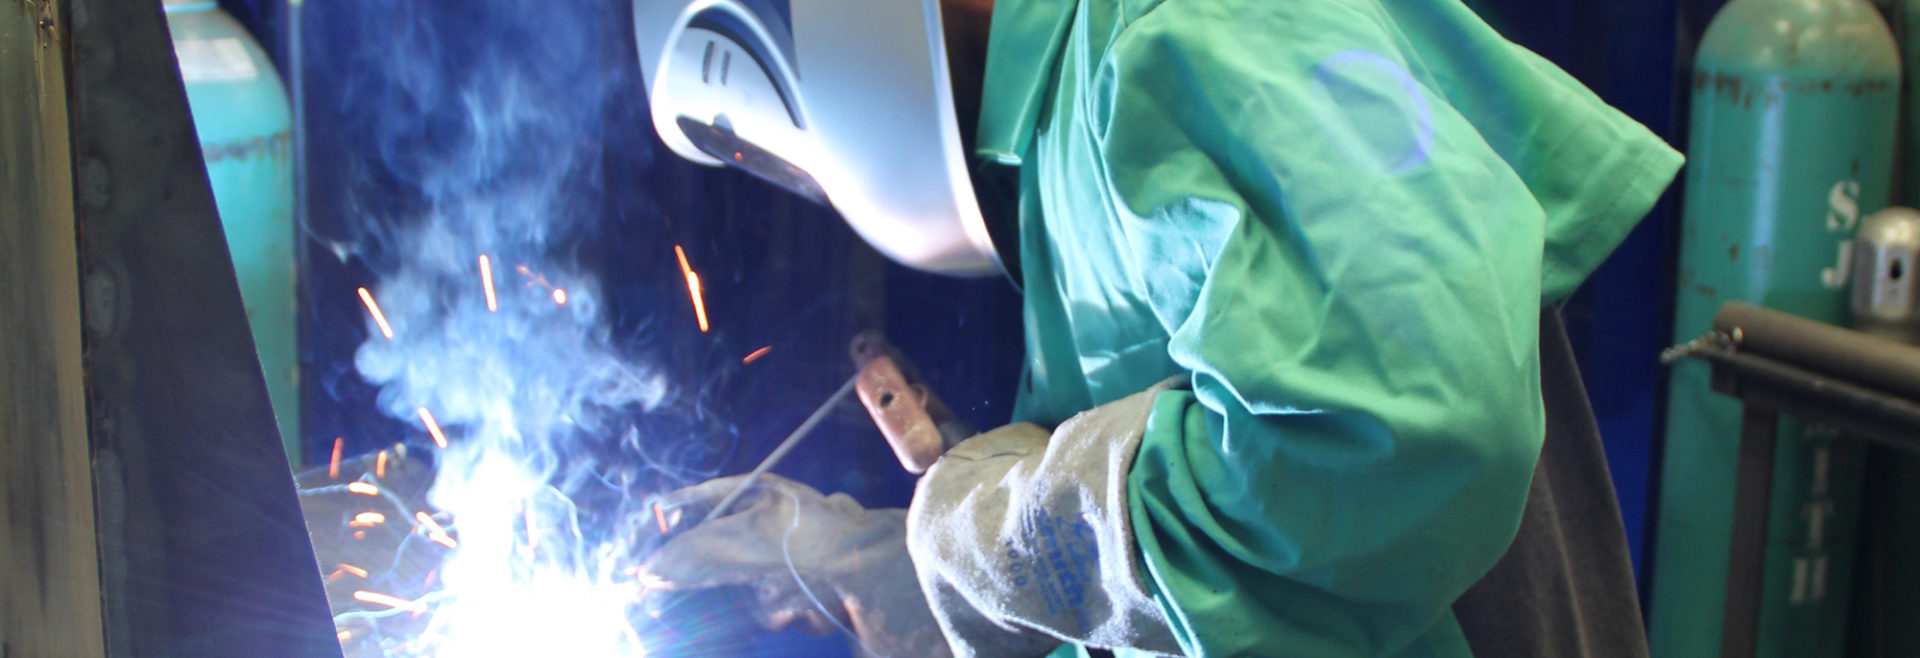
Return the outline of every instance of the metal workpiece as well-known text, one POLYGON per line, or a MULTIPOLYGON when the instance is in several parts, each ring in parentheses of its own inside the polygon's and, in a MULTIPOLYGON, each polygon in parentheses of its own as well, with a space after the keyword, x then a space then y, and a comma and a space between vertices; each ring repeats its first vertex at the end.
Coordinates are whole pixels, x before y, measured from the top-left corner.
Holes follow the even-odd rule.
POLYGON ((0 428, 6 523, 0 535, 0 560, 9 575, 0 581, 0 639, 8 656, 338 656, 338 647, 268 400, 159 4, 98 1, 0 3, 0 168, 7 172, 0 189, 8 220, 0 223, 0 346, 0 428))

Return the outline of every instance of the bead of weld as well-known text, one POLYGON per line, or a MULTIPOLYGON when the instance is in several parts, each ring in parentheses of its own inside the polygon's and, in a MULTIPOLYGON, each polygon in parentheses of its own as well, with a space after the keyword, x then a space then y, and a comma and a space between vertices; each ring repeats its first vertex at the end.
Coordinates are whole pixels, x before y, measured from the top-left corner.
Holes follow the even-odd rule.
POLYGON ((384 336, 390 340, 394 338, 394 333, 383 313, 367 288, 358 288, 358 293, 367 308, 384 336))
POLYGON ((764 346, 755 350, 742 359, 742 365, 750 364, 767 355, 771 350, 771 346, 764 346))
POLYGON ((418 414, 438 447, 444 449, 448 447, 448 442, 442 430, 430 412, 424 406, 418 409, 418 414))
POLYGON ((379 496, 379 486, 367 482, 357 481, 346 485, 347 491, 354 494, 366 496, 379 496))
POLYGON ((355 600, 398 609, 417 612, 426 610, 424 604, 414 601, 381 593, 364 590, 356 590, 353 594, 355 600))

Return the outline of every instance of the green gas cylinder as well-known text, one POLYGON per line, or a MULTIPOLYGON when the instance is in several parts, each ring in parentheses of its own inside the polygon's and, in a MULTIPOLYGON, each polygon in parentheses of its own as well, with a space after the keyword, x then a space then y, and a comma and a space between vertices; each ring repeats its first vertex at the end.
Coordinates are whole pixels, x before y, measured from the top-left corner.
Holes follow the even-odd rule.
POLYGON ((207 0, 164 0, 164 7, 212 188, 282 440, 292 463, 299 464, 299 397, 297 387, 297 353, 294 200, 290 105, 286 90, 262 48, 237 21, 207 0))
MULTIPOLYGON (((1715 17, 1701 43, 1695 63, 1675 327, 1676 343, 1704 333, 1721 303, 1738 299, 1824 322, 1844 324, 1848 321, 1853 234, 1860 219, 1888 204, 1901 67, 1891 34, 1875 7, 1864 0, 1733 0, 1715 17)), ((1649 615, 1654 656, 1680 658, 1718 655, 1726 586, 1740 415, 1738 402, 1709 391, 1707 365, 1678 363, 1672 372, 1649 615)), ((1856 442, 1833 442, 1827 429, 1783 418, 1777 448, 1758 644, 1760 656, 1799 657, 1838 656, 1843 651, 1858 504, 1861 452, 1856 442)))

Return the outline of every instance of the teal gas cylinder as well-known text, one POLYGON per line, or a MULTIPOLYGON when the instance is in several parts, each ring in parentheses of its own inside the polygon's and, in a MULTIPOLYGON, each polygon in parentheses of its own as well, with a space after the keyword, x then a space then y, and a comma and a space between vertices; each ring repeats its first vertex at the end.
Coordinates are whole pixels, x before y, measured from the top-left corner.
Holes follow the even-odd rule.
POLYGON ((209 0, 165 0, 164 7, 212 188, 283 443, 293 464, 300 463, 297 358, 294 199, 290 106, 286 90, 263 49, 240 24, 209 0))
MULTIPOLYGON (((1734 0, 1715 17, 1701 43, 1695 63, 1675 327, 1676 343, 1708 331, 1713 314, 1724 301, 1740 300, 1838 325, 1848 322, 1853 234, 1861 218, 1888 204, 1901 68, 1892 36, 1877 10, 1865 0, 1734 0)), ((1671 381, 1650 612, 1653 655, 1674 658, 1718 655, 1725 595, 1740 416, 1738 402, 1711 392, 1704 363, 1676 364, 1671 381)), ((1837 656, 1843 651, 1858 511, 1861 452, 1856 442, 1831 442, 1825 430, 1787 418, 1780 424, 1758 642, 1761 656, 1797 657, 1837 656)))

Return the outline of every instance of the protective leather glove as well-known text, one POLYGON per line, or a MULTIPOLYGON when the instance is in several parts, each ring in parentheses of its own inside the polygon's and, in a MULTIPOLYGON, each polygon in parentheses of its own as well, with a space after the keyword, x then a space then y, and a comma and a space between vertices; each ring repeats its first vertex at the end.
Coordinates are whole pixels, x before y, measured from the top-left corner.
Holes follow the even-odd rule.
POLYGON ((743 476, 720 478, 671 492, 657 502, 674 536, 652 554, 643 569, 653 591, 642 602, 652 612, 670 604, 676 592, 738 587, 751 593, 756 623, 769 630, 778 631, 799 620, 805 630, 821 635, 839 629, 850 631, 868 653, 878 656, 949 656, 949 651, 917 582, 905 544, 905 509, 865 509, 845 493, 826 496, 801 483, 766 473, 719 518, 699 524, 709 510, 738 485, 743 476))
POLYGON ((1009 425, 972 438, 952 448, 921 478, 908 518, 908 542, 922 586, 955 655, 962 656, 1042 656, 1065 640, 1100 648, 1180 654, 1167 617, 1147 591, 1131 524, 1126 483, 1157 394, 1186 381, 1178 376, 1137 394, 1079 413, 1051 431, 1032 424, 1009 425))

